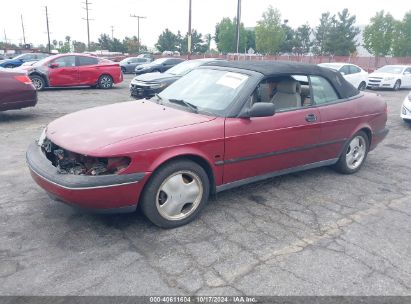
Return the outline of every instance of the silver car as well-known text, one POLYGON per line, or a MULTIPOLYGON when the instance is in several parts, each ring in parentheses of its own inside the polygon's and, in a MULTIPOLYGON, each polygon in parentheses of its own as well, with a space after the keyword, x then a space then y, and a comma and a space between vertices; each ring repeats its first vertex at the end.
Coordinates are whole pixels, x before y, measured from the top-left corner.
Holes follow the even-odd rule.
POLYGON ((119 63, 122 71, 124 73, 134 73, 136 66, 143 64, 151 62, 149 58, 139 57, 130 57, 125 59, 124 59, 119 63))

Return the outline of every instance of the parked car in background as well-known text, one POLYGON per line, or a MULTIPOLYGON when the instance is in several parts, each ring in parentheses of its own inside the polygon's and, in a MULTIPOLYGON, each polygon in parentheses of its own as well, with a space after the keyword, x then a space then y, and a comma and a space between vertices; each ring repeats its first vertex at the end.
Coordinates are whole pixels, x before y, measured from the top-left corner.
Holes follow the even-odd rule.
POLYGON ((340 72, 344 77, 350 83, 359 90, 363 90, 366 89, 368 82, 368 73, 360 67, 354 64, 342 63, 332 62, 334 63, 322 63, 318 66, 329 68, 340 72))
POLYGON ((156 72, 152 73, 148 73, 137 76, 131 81, 130 86, 130 92, 131 96, 137 99, 144 98, 149 98, 160 92, 187 73, 196 68, 202 65, 219 59, 208 58, 210 59, 201 59, 185 61, 178 64, 163 73, 156 72))
POLYGON ((130 57, 124 59, 119 62, 121 69, 123 73, 134 73, 136 67, 142 64, 151 62, 149 58, 137 57, 130 57))
POLYGON ((97 57, 83 54, 78 54, 70 53, 68 54, 60 54, 46 58, 34 64, 28 72, 28 74, 37 90, 41 90, 47 87, 89 86, 105 89, 109 89, 115 84, 123 81, 123 76, 119 64, 105 60, 101 60, 97 57))
POLYGON ((17 71, 18 73, 18 71, 25 72, 29 71, 36 62, 39 62, 37 61, 28 61, 26 62, 25 62, 21 65, 12 69, 13 71, 17 71))
POLYGON ((368 87, 373 89, 376 88, 389 88, 394 90, 398 90, 401 88, 411 88, 411 65, 387 65, 378 69, 369 75, 369 82, 368 87))
POLYGON ((408 123, 411 124, 411 92, 409 92, 409 93, 405 98, 402 104, 401 111, 400 115, 403 120, 408 123))
POLYGON ((140 54, 136 57, 140 58, 144 58, 149 59, 149 63, 150 62, 154 61, 154 58, 153 54, 149 53, 144 53, 140 54))
POLYGON ((41 53, 26 53, 17 56, 11 59, 7 59, 3 60, 0 61, 0 67, 7 68, 14 68, 20 66, 25 62, 32 61, 38 61, 45 58, 49 56, 49 54, 41 53))
POLYGON ((163 72, 184 61, 184 59, 178 58, 171 58, 163 57, 165 58, 160 58, 150 63, 143 64, 136 67, 135 70, 135 74, 137 75, 146 73, 157 72, 163 72))
POLYGON ((213 193, 293 172, 331 165, 341 173, 352 174, 360 170, 366 159, 368 151, 372 150, 386 137, 387 105, 380 96, 372 93, 361 93, 344 79, 340 73, 313 65, 287 62, 235 61, 216 61, 192 70, 150 100, 123 102, 85 110, 58 118, 47 126, 38 140, 30 145, 27 152, 27 162, 34 180, 53 197, 70 204, 102 212, 133 212, 139 203, 142 211, 156 226, 170 228, 186 224, 196 217, 213 193))
POLYGON ((37 93, 29 77, 24 73, 17 72, 7 69, 0 69, 0 111, 23 108, 28 107, 32 107, 36 105, 37 101, 37 93))

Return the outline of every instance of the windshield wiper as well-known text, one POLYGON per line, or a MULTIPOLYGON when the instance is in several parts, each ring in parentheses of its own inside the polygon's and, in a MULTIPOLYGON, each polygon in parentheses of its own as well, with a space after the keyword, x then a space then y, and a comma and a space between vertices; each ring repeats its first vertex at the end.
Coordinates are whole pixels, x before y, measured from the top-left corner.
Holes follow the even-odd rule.
POLYGON ((193 112, 197 113, 198 111, 198 107, 182 99, 168 99, 169 102, 179 104, 184 106, 192 110, 193 112))

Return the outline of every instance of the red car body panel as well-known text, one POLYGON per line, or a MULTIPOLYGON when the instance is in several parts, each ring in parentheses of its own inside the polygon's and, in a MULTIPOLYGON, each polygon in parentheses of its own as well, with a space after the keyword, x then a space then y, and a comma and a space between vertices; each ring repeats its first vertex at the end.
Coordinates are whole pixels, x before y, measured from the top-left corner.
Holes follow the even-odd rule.
MULTIPOLYGON (((219 191, 262 177, 272 176, 272 172, 280 174, 322 165, 330 165, 337 161, 345 145, 356 132, 363 130, 370 136, 370 149, 374 148, 384 138, 388 131, 385 127, 387 118, 386 103, 379 97, 373 94, 361 93, 351 99, 343 100, 329 104, 310 107, 277 113, 272 116, 247 118, 207 116, 156 103, 152 101, 126 102, 82 111, 65 116, 49 124, 47 128, 47 138, 59 147, 79 154, 96 157, 128 157, 132 160, 128 167, 116 176, 122 178, 132 174, 141 173, 144 177, 131 184, 111 185, 88 189, 69 189, 43 177, 30 165, 30 155, 28 155, 29 167, 36 182, 47 191, 64 201, 88 208, 103 209, 125 207, 136 207, 141 193, 146 182, 154 171, 169 160, 182 157, 193 159, 206 167, 213 187, 219 191), (309 115, 315 115, 316 121, 306 121, 309 115), (81 122, 92 122, 85 127, 81 122)), ((41 148, 31 148, 37 151, 41 148)))
POLYGON ((48 57, 48 58, 42 61, 42 65, 35 65, 28 71, 28 75, 39 75, 45 79, 48 87, 86 86, 95 86, 102 75, 110 75, 113 80, 113 83, 117 84, 123 81, 123 75, 120 67, 118 63, 110 62, 106 60, 101 60, 96 57, 84 54, 76 54, 70 53, 68 54, 62 54, 48 57), (61 66, 52 68, 50 66, 55 60, 67 56, 75 56, 76 66, 61 66), (78 65, 79 61, 78 60, 79 57, 94 58, 98 60, 98 64, 82 65, 78 65))
MULTIPOLYGON (((21 77, 26 75, 18 72, 5 71, 1 70, 0 73, 0 111, 23 108, 28 107, 34 107, 37 103, 37 93, 34 87, 31 83, 24 83, 16 79, 16 77, 21 77)), ((28 82, 31 79, 27 79, 28 82)))

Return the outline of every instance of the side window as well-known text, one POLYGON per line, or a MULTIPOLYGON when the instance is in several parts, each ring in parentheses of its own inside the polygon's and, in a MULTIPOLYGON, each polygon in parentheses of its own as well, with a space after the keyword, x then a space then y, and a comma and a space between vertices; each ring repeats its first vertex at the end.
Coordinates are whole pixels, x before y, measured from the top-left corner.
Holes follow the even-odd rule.
POLYGON ((348 65, 344 65, 341 69, 340 67, 340 70, 339 70, 341 74, 345 75, 349 75, 350 74, 350 70, 348 65))
POLYGON ((82 56, 78 56, 78 65, 81 66, 94 65, 98 64, 98 58, 82 56))
POLYGON ((349 66, 350 68, 350 74, 354 74, 359 73, 361 72, 360 68, 356 67, 358 66, 351 65, 349 66))
POLYGON ((407 68, 404 72, 406 72, 411 73, 411 67, 407 68))
POLYGON ((57 63, 59 66, 60 67, 74 67, 76 65, 75 62, 75 56, 62 56, 64 57, 60 57, 54 60, 53 63, 57 63))
POLYGON ((310 76, 311 88, 312 88, 313 96, 314 103, 319 105, 328 103, 333 102, 339 99, 338 95, 337 94, 334 89, 328 81, 322 77, 318 76, 310 76))
POLYGON ((147 59, 143 58, 137 58, 137 62, 140 63, 148 62, 147 61, 147 59))

